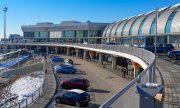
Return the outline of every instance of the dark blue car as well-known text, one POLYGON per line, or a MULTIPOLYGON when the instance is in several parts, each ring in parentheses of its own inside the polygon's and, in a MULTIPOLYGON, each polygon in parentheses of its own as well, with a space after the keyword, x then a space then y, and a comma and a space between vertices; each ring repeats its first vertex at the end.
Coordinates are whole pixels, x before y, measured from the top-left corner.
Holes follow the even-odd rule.
POLYGON ((180 50, 172 50, 174 51, 169 51, 167 54, 167 56, 173 60, 179 59, 180 61, 180 50))
POLYGON ((58 103, 63 103, 78 106, 76 107, 85 106, 90 102, 90 95, 86 92, 82 90, 76 89, 71 89, 73 90, 69 90, 64 93, 61 95, 56 95, 55 98, 55 102, 58 103))
POLYGON ((63 58, 58 56, 54 56, 53 58, 52 56, 52 61, 55 62, 64 62, 64 59, 63 58))
MULTIPOLYGON (((164 53, 174 50, 174 46, 172 44, 168 44, 160 43, 161 44, 156 44, 156 52, 159 53, 164 53)), ((152 52, 155 52, 155 45, 151 46, 149 46, 144 49, 148 50, 152 52)))
POLYGON ((67 73, 74 74, 78 71, 77 70, 73 65, 62 64, 57 66, 56 67, 55 71, 58 73, 67 73))

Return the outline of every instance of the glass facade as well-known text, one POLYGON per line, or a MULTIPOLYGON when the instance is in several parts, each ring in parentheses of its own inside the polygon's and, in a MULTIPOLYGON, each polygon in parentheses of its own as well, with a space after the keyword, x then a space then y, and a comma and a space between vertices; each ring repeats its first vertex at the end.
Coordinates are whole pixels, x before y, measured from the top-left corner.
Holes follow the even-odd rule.
POLYGON ((90 30, 89 35, 91 37, 101 37, 101 31, 99 30, 90 30))
POLYGON ((64 31, 64 37, 75 37, 75 31, 70 30, 68 31, 64 31))
POLYGON ((35 33, 35 38, 38 38, 39 36, 39 32, 35 32, 34 35, 35 33))
MULTIPOLYGON (((78 31, 76 31, 76 37, 85 37, 84 35, 84 31, 83 30, 78 30, 78 31)), ((88 37, 86 36, 86 37, 88 37)))
POLYGON ((34 37, 37 38, 48 38, 49 34, 49 32, 34 32, 34 37))
POLYGON ((173 11, 169 17, 166 23, 165 31, 166 33, 170 33, 170 32, 172 21, 177 12, 178 11, 173 11))
POLYGON ((169 37, 169 43, 180 43, 180 36, 178 35, 179 36, 175 35, 174 36, 172 35, 170 36, 169 37))
POLYGON ((48 34, 50 33, 46 32, 39 32, 39 38, 48 38, 48 34))
POLYGON ((30 38, 35 38, 35 33, 33 32, 24 32, 24 37, 25 39, 30 38))

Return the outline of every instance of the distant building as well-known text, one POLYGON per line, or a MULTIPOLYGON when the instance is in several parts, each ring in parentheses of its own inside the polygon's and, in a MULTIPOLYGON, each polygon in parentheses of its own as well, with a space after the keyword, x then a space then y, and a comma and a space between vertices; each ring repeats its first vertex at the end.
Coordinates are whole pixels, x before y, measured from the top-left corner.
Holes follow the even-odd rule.
POLYGON ((24 38, 24 39, 28 39, 32 41, 42 42, 44 41, 63 42, 82 42, 101 43, 101 39, 100 39, 104 30, 104 29, 108 23, 96 23, 88 21, 86 22, 68 21, 64 21, 59 24, 55 24, 47 22, 43 23, 38 23, 35 25, 24 25, 21 27, 23 32, 24 38), (95 37, 97 38, 94 38, 95 37))
POLYGON ((9 41, 14 42, 18 42, 19 41, 20 42, 23 38, 23 36, 21 36, 18 34, 10 34, 9 37, 9 41))

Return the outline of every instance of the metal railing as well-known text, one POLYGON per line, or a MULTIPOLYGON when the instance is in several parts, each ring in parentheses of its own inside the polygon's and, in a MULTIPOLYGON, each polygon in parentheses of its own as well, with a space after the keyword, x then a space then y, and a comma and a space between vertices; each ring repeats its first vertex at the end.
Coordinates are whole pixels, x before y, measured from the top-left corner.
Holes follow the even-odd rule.
MULTIPOLYGON (((139 97, 136 90, 136 86, 138 83, 143 84, 147 83, 148 82, 155 82, 155 75, 156 77, 155 70, 155 65, 156 59, 154 53, 153 53, 141 48, 132 47, 118 46, 105 45, 93 44, 71 44, 73 43, 67 44, 61 44, 51 43, 47 42, 49 43, 41 43, 41 46, 43 46, 43 44, 48 44, 48 46, 54 46, 55 44, 58 46, 69 45, 73 45, 70 47, 81 46, 91 48, 93 48, 107 50, 119 52, 129 54, 139 58, 145 62, 148 66, 138 77, 134 79, 128 84, 113 96, 100 106, 100 108, 106 108, 110 107, 117 108, 138 108, 139 106, 139 101, 138 97, 139 97), (131 103, 128 103, 129 102, 131 103)), ((38 43, 28 43, 27 45, 38 45, 38 43)), ((25 42, 24 45, 26 45, 27 44, 25 42)))
POLYGON ((26 107, 27 108, 31 106, 35 101, 43 95, 46 89, 47 85, 47 80, 48 80, 46 76, 44 76, 44 82, 43 83, 38 90, 37 90, 32 94, 26 97, 27 98, 23 100, 19 102, 18 101, 16 108, 22 108, 26 107))

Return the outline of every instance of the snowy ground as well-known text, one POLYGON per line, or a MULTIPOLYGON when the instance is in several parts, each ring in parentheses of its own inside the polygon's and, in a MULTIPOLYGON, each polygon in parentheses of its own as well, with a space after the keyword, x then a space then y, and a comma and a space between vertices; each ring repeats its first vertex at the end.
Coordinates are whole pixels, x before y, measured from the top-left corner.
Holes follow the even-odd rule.
POLYGON ((25 98, 29 96, 35 92, 37 90, 38 90, 43 83, 44 81, 44 75, 36 74, 30 74, 32 75, 28 75, 24 76, 16 81, 15 82, 11 87, 10 89, 10 93, 15 94, 17 94, 19 96, 18 99, 20 101, 25 98))
MULTIPOLYGON (((16 97, 16 101, 13 102, 14 106, 17 102, 21 102, 22 101, 33 94, 36 91, 40 88, 44 81, 44 72, 40 71, 37 72, 36 72, 26 75, 22 76, 21 78, 17 80, 10 86, 6 88, 6 91, 8 91, 8 94, 7 92, 5 97, 4 95, 5 98, 1 100, 0 101, 3 101, 0 103, 6 103, 6 106, 10 104, 12 104, 12 102, 7 102, 5 101, 12 97, 14 97, 12 98, 16 97)), ((12 100, 14 100, 13 98, 12 100)))

